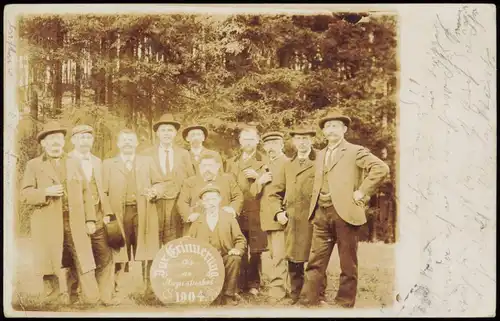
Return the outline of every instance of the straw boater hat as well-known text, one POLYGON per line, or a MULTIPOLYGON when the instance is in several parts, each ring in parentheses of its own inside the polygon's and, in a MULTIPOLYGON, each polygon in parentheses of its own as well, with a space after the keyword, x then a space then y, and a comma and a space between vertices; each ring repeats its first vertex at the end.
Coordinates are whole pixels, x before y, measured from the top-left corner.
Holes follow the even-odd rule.
POLYGON ((218 192, 216 193, 220 194, 220 190, 216 185, 212 184, 209 184, 200 190, 199 194, 198 194, 200 199, 201 199, 203 195, 209 192, 218 192))
POLYGON ((343 115, 340 111, 336 110, 334 110, 330 112, 324 117, 319 120, 319 126, 322 130, 324 126, 324 125, 327 121, 334 120, 339 120, 343 122, 348 128, 352 120, 348 117, 349 116, 343 115))
POLYGON ((181 125, 179 122, 175 121, 173 115, 169 113, 165 113, 167 114, 163 114, 160 119, 156 121, 153 125, 153 130, 156 131, 161 124, 169 124, 173 125, 178 131, 181 125))
POLYGON ((44 125, 43 130, 39 133, 37 135, 37 142, 40 143, 42 139, 44 139, 47 135, 55 133, 63 133, 65 136, 67 132, 67 129, 66 129, 60 125, 57 121, 52 121, 44 125))
POLYGON ((308 135, 313 137, 316 136, 316 131, 310 128, 303 127, 299 127, 290 131, 289 134, 292 137, 296 135, 308 135))
POLYGON ((263 135, 262 137, 262 141, 264 142, 274 140, 282 139, 284 138, 284 134, 280 132, 276 131, 271 131, 273 132, 268 132, 263 135))
POLYGON ((91 126, 87 125, 76 125, 72 130, 72 136, 78 134, 89 133, 93 133, 93 129, 91 126))
POLYGON ((197 124, 186 127, 182 132, 183 139, 186 140, 187 136, 191 130, 198 129, 202 130, 205 136, 205 140, 208 136, 208 131, 206 127, 202 125, 197 124))

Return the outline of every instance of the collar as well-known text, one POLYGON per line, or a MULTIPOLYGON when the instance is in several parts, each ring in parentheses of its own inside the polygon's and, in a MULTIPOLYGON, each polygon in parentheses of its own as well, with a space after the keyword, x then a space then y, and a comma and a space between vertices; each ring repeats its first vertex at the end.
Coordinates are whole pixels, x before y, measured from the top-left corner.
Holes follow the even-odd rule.
POLYGON ((91 160, 91 158, 92 154, 90 152, 85 155, 76 150, 73 151, 73 152, 75 156, 81 160, 91 160))
POLYGON ((271 163, 279 159, 280 159, 286 155, 283 153, 281 153, 274 158, 273 159, 269 158, 270 162, 271 163))
POLYGON ((135 158, 135 154, 129 155, 120 154, 120 156, 121 160, 125 163, 130 160, 131 161, 133 162, 135 158))
POLYGON ((191 152, 195 155, 199 155, 201 154, 203 150, 203 146, 199 147, 201 148, 191 148, 191 152))
POLYGON ((207 220, 208 219, 217 219, 219 216, 219 210, 213 212, 215 213, 213 214, 206 213, 207 220))
POLYGON ((168 151, 173 152, 173 146, 172 144, 169 148, 165 148, 162 144, 159 144, 159 150, 161 150, 165 152, 168 151))
POLYGON ((329 146, 327 146, 327 150, 333 151, 334 150, 338 148, 344 141, 344 139, 341 139, 338 143, 331 147, 329 146))
POLYGON ((64 160, 65 158, 65 156, 64 151, 59 158, 53 158, 49 156, 45 151, 42 156, 42 161, 60 160, 64 160))
POLYGON ((251 158, 256 154, 256 150, 255 150, 250 154, 245 153, 247 152, 243 152, 241 156, 243 160, 247 160, 251 158))

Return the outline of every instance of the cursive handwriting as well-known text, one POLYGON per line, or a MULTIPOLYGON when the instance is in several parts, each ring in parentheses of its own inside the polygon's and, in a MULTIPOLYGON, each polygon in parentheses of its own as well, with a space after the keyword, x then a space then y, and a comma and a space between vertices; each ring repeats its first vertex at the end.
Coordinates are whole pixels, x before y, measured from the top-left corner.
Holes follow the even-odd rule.
POLYGON ((9 21, 7 28, 7 34, 5 46, 6 48, 6 53, 7 71, 9 76, 14 76, 14 72, 16 61, 16 52, 17 54, 16 47, 16 26, 9 21))

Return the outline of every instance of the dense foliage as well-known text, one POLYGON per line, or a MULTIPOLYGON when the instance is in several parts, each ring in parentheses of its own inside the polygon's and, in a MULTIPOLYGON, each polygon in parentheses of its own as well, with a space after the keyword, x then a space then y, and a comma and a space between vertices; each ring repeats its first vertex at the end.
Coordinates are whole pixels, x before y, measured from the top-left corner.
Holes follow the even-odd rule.
MULTIPOLYGON (((220 150, 227 158, 237 147, 236 132, 241 123, 256 122, 261 130, 283 130, 300 123, 316 126, 317 120, 333 106, 340 108, 354 120, 347 137, 350 141, 364 145, 390 164, 392 172, 389 184, 394 187, 395 171, 397 59, 396 20, 391 16, 333 13, 329 15, 304 16, 296 15, 245 15, 223 16, 193 15, 65 15, 23 16, 19 22, 21 83, 19 87, 20 107, 26 114, 21 123, 19 170, 23 170, 26 160, 39 153, 33 138, 41 124, 49 118, 60 118, 68 125, 85 122, 96 128, 97 137, 94 153, 105 158, 116 152, 113 136, 124 126, 132 127, 139 133, 142 149, 155 141, 151 126, 154 119, 166 112, 171 112, 184 124, 198 122, 208 126, 212 132, 207 144, 220 150)), ((325 143, 320 134, 316 140, 316 146, 321 147, 325 143)))

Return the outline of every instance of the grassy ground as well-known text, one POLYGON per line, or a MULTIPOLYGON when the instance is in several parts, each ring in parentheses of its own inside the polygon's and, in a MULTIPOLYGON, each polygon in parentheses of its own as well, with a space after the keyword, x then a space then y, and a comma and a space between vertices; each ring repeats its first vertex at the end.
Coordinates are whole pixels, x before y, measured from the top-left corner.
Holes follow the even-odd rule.
MULTIPOLYGON (((41 293, 43 288, 42 281, 33 275, 32 259, 29 254, 30 239, 20 239, 17 243, 17 257, 15 279, 13 285, 14 291, 12 300, 14 309, 20 311, 72 311, 81 310, 101 312, 115 311, 120 312, 163 311, 167 308, 156 302, 145 302, 141 296, 142 279, 140 273, 140 263, 131 264, 130 301, 118 307, 54 307, 44 306, 40 303, 41 293)), ((394 249, 393 245, 378 243, 359 243, 359 271, 358 294, 356 307, 374 309, 391 306, 393 301, 394 277, 395 270, 394 249)), ((328 269, 327 301, 332 302, 338 287, 338 280, 340 272, 338 255, 335 247, 328 269)), ((255 299, 245 298, 237 308, 266 307, 266 289, 265 284, 269 281, 264 274, 264 288, 261 296, 255 299)), ((263 272, 269 270, 269 261, 267 255, 263 255, 263 272)), ((171 307, 168 308, 172 313, 171 307)))

